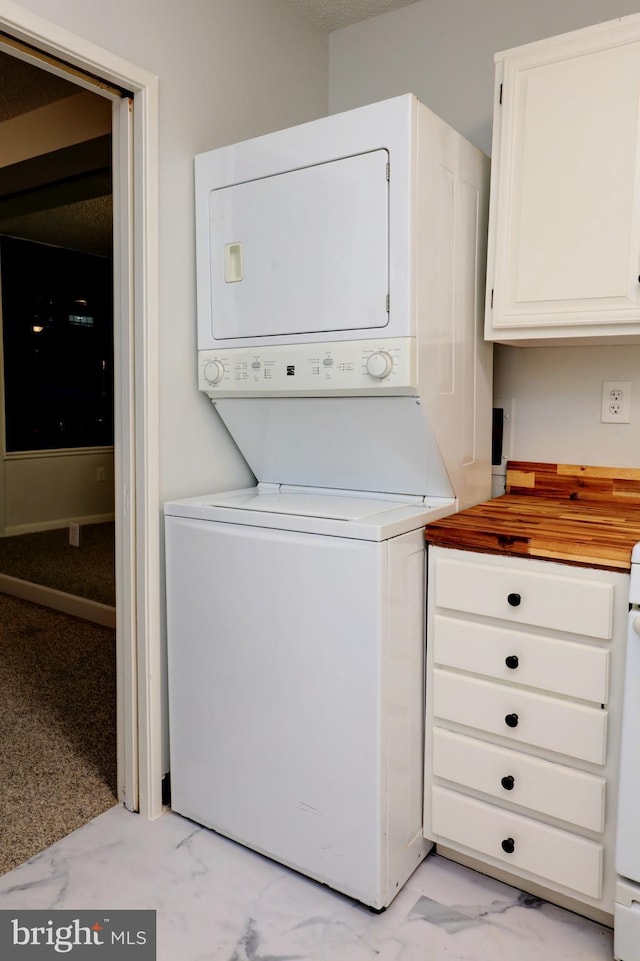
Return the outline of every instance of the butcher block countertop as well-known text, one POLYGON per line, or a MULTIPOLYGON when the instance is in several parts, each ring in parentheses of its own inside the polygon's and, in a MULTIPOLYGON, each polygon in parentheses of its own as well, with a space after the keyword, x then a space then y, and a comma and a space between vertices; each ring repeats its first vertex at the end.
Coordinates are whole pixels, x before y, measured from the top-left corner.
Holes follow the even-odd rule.
POLYGON ((640 541, 640 469, 596 467, 511 461, 507 464, 506 494, 426 525, 425 533, 428 544, 495 554, 531 557, 611 570, 629 571, 632 547, 640 541))

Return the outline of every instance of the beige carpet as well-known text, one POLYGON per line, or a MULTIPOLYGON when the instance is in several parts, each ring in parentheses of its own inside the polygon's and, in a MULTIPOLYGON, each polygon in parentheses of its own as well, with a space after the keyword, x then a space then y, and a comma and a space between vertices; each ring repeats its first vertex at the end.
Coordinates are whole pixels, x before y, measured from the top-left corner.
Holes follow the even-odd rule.
POLYGON ((115 666, 114 631, 0 593, 0 863, 0 875, 116 804, 115 666))
POLYGON ((69 528, 32 533, 0 538, 0 573, 112 606, 115 604, 114 523, 104 523, 80 526, 80 547, 69 546, 69 528))

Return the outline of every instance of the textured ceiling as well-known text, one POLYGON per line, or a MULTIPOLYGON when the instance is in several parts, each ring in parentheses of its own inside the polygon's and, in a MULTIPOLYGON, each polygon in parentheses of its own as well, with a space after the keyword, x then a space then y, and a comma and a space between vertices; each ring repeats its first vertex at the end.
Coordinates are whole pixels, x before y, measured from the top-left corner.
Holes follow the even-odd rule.
POLYGON ((329 32, 356 23, 360 22, 383 13, 417 2, 417 0, 288 0, 291 4, 297 7, 310 17, 315 23, 329 32))
POLYGON ((76 85, 0 51, 0 122, 2 122, 78 93, 80 88, 76 85))
MULTIPOLYGON (((70 203, 68 189, 61 189, 57 203, 54 195, 50 193, 46 206, 32 203, 29 188, 21 190, 15 184, 16 166, 27 168, 28 162, 0 170, 0 208, 8 196, 14 196, 20 207, 20 198, 24 199, 24 214, 0 217, 0 233, 48 244, 110 256, 112 240, 112 205, 110 193, 70 203)), ((76 85, 0 51, 0 123, 78 93, 81 89, 76 85)), ((46 186, 46 179, 42 178, 34 186, 33 197, 41 196, 46 186)), ((61 175, 52 162, 50 176, 54 180, 61 175)), ((78 176, 83 171, 74 170, 71 175, 78 176)))
POLYGON ((0 221, 0 233, 26 240, 31 240, 50 245, 105 256, 111 256, 112 246, 112 198, 110 194, 100 197, 61 206, 0 221))

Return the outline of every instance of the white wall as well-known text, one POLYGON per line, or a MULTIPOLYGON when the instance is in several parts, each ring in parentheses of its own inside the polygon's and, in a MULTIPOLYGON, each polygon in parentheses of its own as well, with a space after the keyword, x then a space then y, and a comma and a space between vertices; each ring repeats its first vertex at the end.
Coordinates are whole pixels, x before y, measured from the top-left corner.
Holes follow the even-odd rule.
POLYGON ((640 347, 603 347, 499 348, 506 353, 494 378, 494 396, 500 399, 514 398, 514 442, 510 455, 511 459, 568 463, 583 463, 627 467, 640 467, 640 443, 638 437, 640 418, 640 347), (631 382, 632 424, 600 424, 602 380, 631 382))
MULTIPOLYGON (((480 148, 490 154, 493 96, 494 54, 500 50, 640 11, 640 0, 424 0, 335 32, 330 37, 329 111, 333 113, 410 91, 480 148)), ((640 423, 640 347, 497 348, 494 360, 494 398, 514 400, 514 444, 508 455, 515 459, 640 467, 640 445, 637 440, 640 423), (601 382, 616 379, 633 381, 632 423, 628 425, 603 425, 599 423, 601 382)))
POLYGON ((112 449, 108 448, 72 453, 15 455, 7 459, 4 465, 4 535, 8 536, 32 531, 47 530, 65 526, 73 519, 87 523, 95 523, 114 519, 114 462, 112 449))
POLYGON ((160 492, 163 499, 242 485, 252 477, 207 399, 196 388, 195 285, 193 206, 193 159, 194 153, 315 118, 328 112, 328 45, 326 35, 283 0, 72 0, 22 0, 19 5, 159 76, 160 116, 160 421, 161 443, 160 492))
POLYGON ((485 153, 490 155, 494 68, 493 59, 496 52, 546 37, 640 11, 640 0, 476 0, 422 0, 408 6, 334 32, 330 36, 329 112, 333 113, 408 92, 413 93, 485 153))

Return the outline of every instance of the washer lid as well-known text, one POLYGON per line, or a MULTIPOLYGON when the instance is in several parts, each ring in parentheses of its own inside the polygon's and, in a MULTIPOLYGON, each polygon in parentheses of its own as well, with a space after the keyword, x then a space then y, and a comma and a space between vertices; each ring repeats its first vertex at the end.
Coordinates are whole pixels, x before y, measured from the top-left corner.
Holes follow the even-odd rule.
POLYGON ((406 502, 399 500, 390 500, 363 496, 316 492, 312 493, 274 489, 270 486, 264 487, 260 485, 254 489, 226 492, 203 499, 202 503, 212 507, 222 507, 308 517, 328 518, 345 521, 361 521, 406 506, 406 502))
POLYGON ((248 528, 268 528, 279 531, 293 531, 375 541, 381 541, 422 527, 428 522, 450 514, 456 509, 456 500, 445 498, 430 498, 428 502, 370 496, 365 492, 359 493, 325 492, 312 489, 308 492, 283 490, 275 485, 260 485, 259 487, 219 493, 169 502, 165 506, 166 517, 189 518, 194 522, 210 522, 239 525, 248 528))

